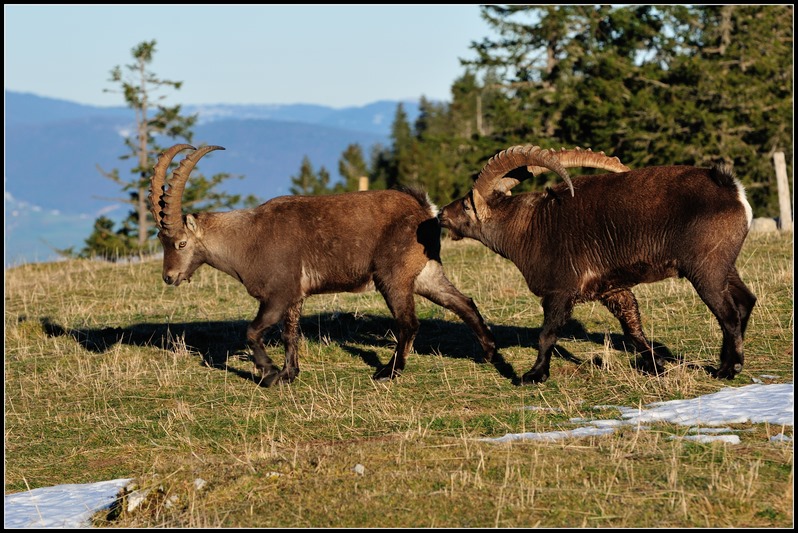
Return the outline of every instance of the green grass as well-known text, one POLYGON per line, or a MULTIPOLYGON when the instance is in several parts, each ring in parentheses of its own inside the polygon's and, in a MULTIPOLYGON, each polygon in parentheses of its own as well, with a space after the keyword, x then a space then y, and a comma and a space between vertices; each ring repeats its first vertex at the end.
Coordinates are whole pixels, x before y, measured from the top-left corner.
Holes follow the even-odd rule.
MULTIPOLYGON (((765 424, 739 425, 741 444, 700 444, 669 437, 686 433, 684 427, 661 423, 641 432, 626 426, 609 435, 552 442, 527 441, 504 444, 478 440, 510 433, 572 430, 571 417, 617 417, 617 411, 594 411, 596 405, 635 406, 708 394, 730 386, 745 386, 761 374, 777 375, 775 382, 793 382, 793 244, 791 235, 751 234, 738 261, 740 274, 759 299, 748 326, 745 369, 734 381, 715 381, 704 368, 717 365, 721 336, 717 323, 686 281, 676 279, 635 288, 648 337, 668 347, 677 359, 660 379, 642 375, 633 368, 634 355, 620 350, 620 327, 602 305, 578 305, 552 361, 551 378, 544 384, 520 387, 513 382, 533 365, 543 311, 514 266, 473 241, 443 242, 443 263, 451 280, 476 302, 497 338, 504 365, 477 364, 480 348, 466 326, 451 313, 420 298, 416 301, 421 327, 404 374, 392 383, 372 382, 371 373, 390 358, 394 340, 390 314, 378 293, 325 295, 310 298, 304 306, 299 377, 290 385, 264 389, 255 384, 243 335, 258 306, 235 280, 204 266, 191 283, 169 288, 160 279, 160 260, 126 264, 79 261, 26 265, 6 270, 5 313, 5 493, 39 487, 131 477, 151 494, 140 508, 96 517, 98 526, 121 527, 791 527, 793 522, 793 446, 769 442, 769 436, 792 429, 765 424), (208 482, 200 491, 193 485, 198 478, 208 482)), ((266 337, 274 360, 283 362, 278 331, 266 337)))

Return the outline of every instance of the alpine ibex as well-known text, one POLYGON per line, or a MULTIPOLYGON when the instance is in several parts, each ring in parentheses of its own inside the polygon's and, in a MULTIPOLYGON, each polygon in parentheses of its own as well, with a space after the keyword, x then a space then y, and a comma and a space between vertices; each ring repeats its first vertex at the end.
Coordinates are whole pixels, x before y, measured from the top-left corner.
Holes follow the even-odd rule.
POLYGON ((308 296, 321 293, 358 292, 374 287, 381 293, 395 319, 398 329, 396 349, 389 363, 375 372, 374 379, 391 379, 401 374, 419 326, 415 310, 414 293, 456 313, 472 330, 483 348, 485 360, 492 360, 496 350, 493 336, 472 300, 461 293, 445 275, 440 258, 440 231, 436 208, 421 191, 386 190, 355 192, 324 196, 283 196, 274 198, 257 207, 223 212, 182 214, 182 194, 192 169, 205 154, 223 147, 207 146, 198 150, 187 144, 178 144, 161 153, 154 168, 149 197, 151 209, 163 248, 163 280, 174 287, 190 279, 197 268, 207 264, 237 279, 259 303, 257 315, 247 328, 247 340, 263 384, 292 381, 299 374, 298 353, 299 321, 303 302, 308 296), (279 372, 266 352, 263 337, 264 331, 283 320, 282 338, 285 350, 285 364, 279 372), (171 162, 178 153, 187 149, 196 150, 183 159, 168 181, 166 175, 171 162))
POLYGON ((676 276, 688 279, 720 324, 723 335, 719 369, 712 369, 715 377, 731 379, 744 367, 743 338, 756 298, 740 278, 735 263, 752 222, 752 211, 742 186, 729 167, 659 166, 630 170, 614 158, 584 150, 546 150, 530 144, 508 148, 493 156, 483 168, 469 194, 443 207, 438 218, 454 239, 471 237, 516 264, 531 291, 541 298, 544 316, 536 363, 521 379, 522 383, 542 382, 549 378, 551 354, 557 340, 557 332, 571 316, 574 304, 598 300, 619 320, 624 333, 642 355, 643 371, 659 374, 664 370, 662 357, 656 353, 643 333, 637 301, 630 289, 638 284, 654 282, 676 276), (533 174, 553 169, 565 182, 545 191, 511 195, 511 189, 527 176, 523 167, 533 174), (613 172, 570 178, 567 167, 595 167, 613 172))

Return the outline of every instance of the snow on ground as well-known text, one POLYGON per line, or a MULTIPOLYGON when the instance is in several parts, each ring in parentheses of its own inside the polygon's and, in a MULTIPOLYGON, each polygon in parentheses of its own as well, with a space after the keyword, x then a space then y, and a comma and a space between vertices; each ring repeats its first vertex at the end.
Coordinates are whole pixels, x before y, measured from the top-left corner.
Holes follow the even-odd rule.
POLYGON ((69 484, 38 488, 25 492, 5 495, 4 506, 4 528, 78 528, 90 526, 90 519, 94 512, 111 506, 120 490, 124 488, 131 480, 126 478, 86 484, 69 484))
MULTIPOLYGON (((538 433, 533 432, 509 434, 496 438, 486 438, 480 440, 504 442, 520 440, 559 440, 563 438, 610 434, 619 426, 636 425, 645 428, 643 424, 658 422, 694 426, 687 431, 700 434, 683 438, 705 442, 716 440, 736 444, 741 441, 732 429, 708 430, 699 426, 716 426, 726 424, 755 423, 768 423, 778 426, 793 426, 793 383, 785 384, 756 384, 740 387, 729 387, 714 393, 693 399, 658 402, 649 405, 647 409, 616 406, 601 406, 596 409, 618 409, 623 420, 600 420, 572 419, 571 422, 583 426, 572 430, 538 433)), ((784 438, 776 436, 776 441, 784 438)))
MULTIPOLYGON (((715 393, 692 399, 657 402, 643 408, 601 406, 596 409, 617 408, 621 414, 621 420, 598 420, 572 419, 571 422, 581 426, 572 430, 532 433, 508 434, 502 437, 481 440, 496 442, 505 442, 529 439, 550 440, 609 434, 619 427, 633 425, 645 430, 645 424, 657 422, 691 426, 683 438, 700 442, 719 441, 735 445, 741 440, 734 430, 718 426, 745 423, 767 423, 788 430, 789 435, 779 433, 770 439, 775 443, 783 441, 792 443, 794 419, 794 384, 768 384, 756 383, 748 386, 725 388, 715 393)), ((4 528, 78 528, 91 527, 90 520, 92 515, 99 510, 110 508, 118 493, 132 480, 119 479, 86 484, 71 484, 39 488, 24 492, 4 495, 4 528)), ((767 380, 778 376, 761 376, 767 380)))

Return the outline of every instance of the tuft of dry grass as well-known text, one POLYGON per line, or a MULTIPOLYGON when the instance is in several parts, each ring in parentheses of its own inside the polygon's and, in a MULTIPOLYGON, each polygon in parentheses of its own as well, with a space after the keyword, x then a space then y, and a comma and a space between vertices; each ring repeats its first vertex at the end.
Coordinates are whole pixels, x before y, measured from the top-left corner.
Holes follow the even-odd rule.
MULTIPOLYGON (((514 266, 473 241, 443 241, 443 262, 449 278, 474 300, 496 335, 503 361, 495 366, 475 363, 481 349, 466 326, 453 314, 422 299, 416 300, 421 327, 404 375, 389 384, 369 379, 378 364, 388 362, 394 344, 391 316, 378 293, 324 295, 310 298, 304 305, 299 378, 291 385, 265 389, 255 384, 244 333, 258 306, 235 280, 205 266, 191 284, 169 287, 160 280, 160 261, 120 264, 80 261, 25 265, 6 270, 5 312, 5 493, 45 486, 134 477, 138 486, 111 513, 95 516, 97 526, 112 527, 792 527, 793 449, 769 441, 770 436, 793 429, 760 424, 739 426, 741 445, 703 444, 672 438, 686 433, 686 428, 663 423, 646 430, 626 426, 609 435, 549 442, 523 441, 505 444, 480 440, 510 433, 555 431, 573 428, 571 418, 615 418, 613 410, 596 410, 595 406, 635 406, 708 394, 767 374, 772 382, 793 382, 793 245, 792 234, 751 234, 737 263, 743 279, 759 298, 748 327, 745 371, 732 382, 714 380, 704 369, 717 363, 721 339, 717 323, 686 281, 675 279, 635 288, 647 336, 675 354, 664 377, 644 376, 633 367, 635 355, 624 350, 619 324, 601 305, 579 305, 560 340, 549 382, 524 388, 514 383, 534 362, 543 311, 514 266), (146 497, 131 511, 127 505, 144 493, 146 497)), ((273 358, 282 361, 278 330, 267 335, 273 358)))

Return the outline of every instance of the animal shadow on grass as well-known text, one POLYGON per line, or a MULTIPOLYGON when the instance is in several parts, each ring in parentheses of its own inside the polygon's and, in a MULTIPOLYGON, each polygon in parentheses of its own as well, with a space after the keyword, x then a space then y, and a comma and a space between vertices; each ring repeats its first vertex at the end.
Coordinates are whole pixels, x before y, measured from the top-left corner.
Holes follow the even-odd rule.
MULTIPOLYGON (((86 350, 96 353, 106 352, 117 344, 151 347, 169 351, 182 349, 199 356, 202 365, 231 372, 242 378, 260 383, 260 376, 228 365, 228 360, 234 358, 252 360, 246 341, 246 331, 249 321, 220 321, 157 323, 141 323, 125 327, 67 329, 45 317, 39 320, 45 333, 52 337, 71 337, 86 350)), ((381 361, 376 351, 367 347, 391 350, 395 347, 395 337, 391 331, 395 324, 391 317, 337 312, 303 316, 300 320, 300 332, 306 339, 325 344, 336 344, 349 354, 360 359, 375 370, 381 368, 387 361, 381 361)), ((428 355, 439 354, 447 357, 481 359, 482 352, 478 342, 466 325, 438 319, 423 319, 407 366, 411 368, 413 355, 428 355)), ((284 349, 281 338, 282 329, 279 325, 268 330, 263 338, 271 358, 281 367, 284 361, 284 349)), ((302 367, 302 353, 298 364, 302 367)))
MULTIPOLYGON (((604 333, 588 332, 582 323, 576 319, 570 318, 558 333, 558 342, 555 346, 553 356, 559 357, 576 365, 581 365, 584 361, 562 346, 560 341, 581 341, 603 346, 606 341, 611 349, 626 353, 635 356, 629 361, 630 367, 642 373, 646 373, 643 367, 642 356, 626 338, 622 333, 612 333, 608 335, 604 333)), ((539 345, 539 338, 542 328, 538 327, 534 328, 514 326, 492 326, 498 348, 519 347, 528 349, 528 358, 522 373, 532 367, 537 358, 539 345)), ((511 380, 514 385, 521 385, 521 380, 510 364, 505 361, 499 353, 493 363, 501 375, 511 380)), ((654 341, 650 341, 655 353, 665 361, 674 362, 684 359, 682 355, 674 355, 665 345, 654 341)), ((590 364, 600 369, 605 366, 601 356, 596 355, 590 360, 590 364)), ((706 366, 705 371, 710 372, 711 368, 706 366)))
MULTIPOLYGON (((183 349, 200 356, 200 364, 213 368, 226 370, 244 379, 260 384, 260 376, 230 366, 227 359, 234 358, 252 360, 246 342, 247 320, 164 323, 141 323, 126 327, 66 329, 45 316, 39 320, 45 333, 52 337, 70 336, 85 349, 94 353, 102 353, 119 344, 158 348, 169 351, 183 349)), ((396 345, 392 330, 395 324, 392 317, 337 312, 303 316, 300 321, 301 334, 309 340, 326 344, 334 343, 375 370, 385 365, 374 350, 363 348, 369 346, 391 350, 396 345)), ((470 329, 464 323, 437 319, 423 318, 407 366, 412 369, 413 356, 439 355, 455 359, 482 360, 483 354, 478 342, 470 329)), ((529 368, 537 356, 538 339, 541 329, 518 326, 494 326, 492 328, 499 352, 491 363, 502 376, 518 386, 521 382, 519 374, 501 355, 502 348, 517 347, 530 349, 529 368)), ((581 340, 603 345, 605 341, 604 333, 588 333, 580 322, 572 318, 560 331, 560 340, 581 340)), ((281 338, 281 328, 277 326, 268 331, 264 337, 270 355, 280 367, 283 363, 284 351, 281 338)), ((610 334, 610 342, 612 349, 634 353, 634 349, 625 343, 622 334, 610 334)), ((562 346, 557 346, 554 354, 578 365, 584 362, 562 346)), ((655 350, 666 360, 677 359, 662 345, 654 343, 655 350)), ((603 362, 597 356, 591 363, 601 367, 603 362)), ((637 368, 640 360, 630 363, 637 368)))

